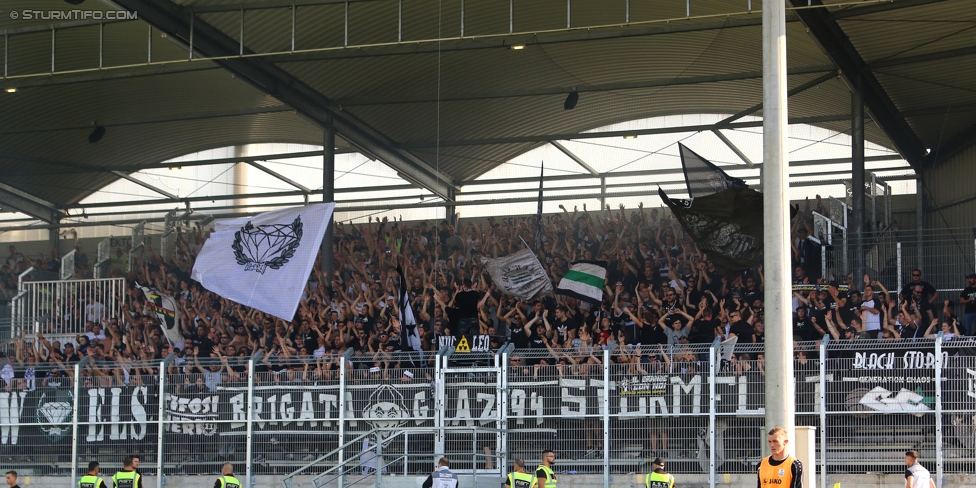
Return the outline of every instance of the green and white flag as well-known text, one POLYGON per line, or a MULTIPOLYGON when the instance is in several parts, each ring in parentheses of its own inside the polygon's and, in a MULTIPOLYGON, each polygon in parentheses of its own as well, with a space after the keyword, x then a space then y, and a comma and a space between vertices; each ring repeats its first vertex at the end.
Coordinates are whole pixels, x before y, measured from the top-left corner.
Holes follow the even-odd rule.
POLYGON ((576 261, 560 281, 554 293, 573 297, 583 301, 599 304, 602 300, 606 276, 606 261, 576 261))

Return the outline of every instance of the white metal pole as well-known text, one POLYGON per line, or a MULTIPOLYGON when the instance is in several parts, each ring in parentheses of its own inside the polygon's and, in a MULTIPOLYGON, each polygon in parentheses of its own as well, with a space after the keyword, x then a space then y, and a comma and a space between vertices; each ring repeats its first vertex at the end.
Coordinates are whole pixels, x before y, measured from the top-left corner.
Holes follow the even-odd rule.
POLYGON ((165 404, 167 400, 166 395, 166 372, 169 356, 159 362, 159 372, 158 389, 159 395, 158 418, 158 428, 157 451, 156 455, 157 459, 157 488, 162 488, 164 483, 164 455, 165 451, 164 438, 166 429, 165 426, 165 404))
POLYGON ((897 259, 896 257, 897 267, 897 285, 895 299, 898 300, 898 295, 902 289, 903 283, 903 271, 902 244, 899 240, 896 245, 897 259))
POLYGON ((80 408, 79 400, 80 396, 81 368, 80 364, 74 364, 74 383, 73 387, 74 395, 74 413, 72 416, 72 459, 71 482, 70 486, 75 487, 78 483, 79 455, 78 427, 79 429, 78 420, 80 408))
POLYGON ((603 427, 603 462, 604 466, 603 473, 603 484, 604 488, 609 488, 610 484, 609 461, 610 427, 610 406, 609 402, 610 394, 610 364, 611 350, 608 348, 603 351, 603 378, 604 382, 603 389, 604 394, 602 399, 603 427))
POLYGON ((826 459, 827 437, 827 418, 826 414, 827 410, 826 391, 827 386, 826 373, 827 345, 830 339, 830 335, 824 336, 819 346, 819 353, 820 391, 817 400, 820 412, 820 461, 821 469, 820 488, 827 488, 827 464, 826 459))
POLYGON ((942 390, 943 348, 943 334, 940 330, 935 339, 935 424, 936 478, 936 488, 943 488, 944 459, 943 454, 944 442, 942 412, 943 411, 942 398, 943 388, 942 390))
MULTIPOLYGON (((340 364, 340 378, 338 422, 338 433, 340 450, 338 454, 338 466, 344 466, 345 460, 345 415, 347 406, 346 403, 346 390, 349 358, 351 357, 348 353, 352 349, 348 349, 346 354, 342 355, 342 360, 340 364)), ((338 488, 343 488, 345 480, 345 469, 341 468, 338 479, 336 480, 338 488)))
POLYGON ((716 465, 717 461, 716 442, 716 425, 717 421, 716 414, 716 376, 718 369, 718 339, 709 347, 709 455, 709 488, 715 488, 717 481, 716 465))
POLYGON ((244 484, 244 488, 251 488, 252 484, 253 470, 253 448, 254 402, 255 370, 255 360, 253 356, 248 360, 248 388, 246 413, 247 421, 245 446, 246 454, 246 470, 244 484))
POLYGON ((763 72, 763 171, 765 280, 766 356, 767 365, 765 407, 767 428, 782 427, 787 431, 789 439, 795 439, 793 353, 791 318, 791 287, 789 233, 789 189, 787 151, 788 128, 785 1, 781 0, 763 0, 762 14, 763 72))

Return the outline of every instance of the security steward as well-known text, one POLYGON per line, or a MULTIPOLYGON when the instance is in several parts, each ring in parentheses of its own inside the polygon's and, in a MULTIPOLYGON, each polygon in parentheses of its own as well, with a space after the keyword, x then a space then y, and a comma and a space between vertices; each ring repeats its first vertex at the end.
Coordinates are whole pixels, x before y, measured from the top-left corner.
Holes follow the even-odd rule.
POLYGON ((767 441, 771 454, 760 462, 758 469, 758 488, 802 488, 802 463, 787 452, 787 448, 789 441, 787 433, 782 427, 775 427, 769 431, 767 441))
POLYGON ((553 469, 556 457, 553 450, 546 450, 542 452, 541 463, 537 469, 536 474, 536 479, 533 485, 537 488, 556 488, 557 481, 553 469))
POLYGON ((134 456, 127 456, 123 461, 123 469, 119 471, 112 477, 113 483, 115 488, 143 488, 141 475, 136 471, 132 461, 138 457, 134 456))
POLYGON ((213 488, 240 488, 242 484, 233 474, 233 465, 227 461, 222 467, 222 475, 216 481, 213 488))
POLYGON ((645 484, 646 488, 674 488, 675 480, 673 476, 666 471, 663 459, 657 458, 652 461, 653 472, 645 476, 645 484))
POLYGON ((86 475, 82 476, 79 482, 79 488, 107 488, 103 480, 98 476, 100 471, 100 464, 96 461, 91 461, 88 465, 88 470, 86 475))
POLYGON ((515 472, 509 473, 503 485, 510 488, 531 488, 536 478, 531 474, 527 473, 525 463, 523 459, 516 459, 514 463, 515 472))

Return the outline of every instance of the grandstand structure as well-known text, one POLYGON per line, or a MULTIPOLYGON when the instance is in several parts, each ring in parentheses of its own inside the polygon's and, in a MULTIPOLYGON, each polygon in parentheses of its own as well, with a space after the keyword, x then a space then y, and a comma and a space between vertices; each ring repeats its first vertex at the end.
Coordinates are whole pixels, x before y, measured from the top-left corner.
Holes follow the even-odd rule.
MULTIPOLYGON (((602 487, 649 469, 648 460, 666 451, 670 469, 704 486, 748 482, 762 451, 762 346, 744 343, 726 351, 720 342, 661 347, 668 366, 642 366, 641 344, 610 342, 598 351, 496 348, 490 353, 456 353, 450 347, 387 357, 379 376, 370 371, 375 358, 349 348, 314 377, 259 351, 226 363, 201 355, 197 368, 225 378, 221 385, 185 370, 189 357, 132 355, 113 368, 104 357, 65 358, 53 380, 22 354, 32 348, 39 358, 92 332, 87 320, 126 316, 132 303, 146 302, 133 277, 151 274, 147 263, 166 264, 181 280, 213 221, 324 200, 336 202, 335 221, 367 228, 384 217, 414 230, 420 223, 488 226, 490 222, 531 220, 541 200, 547 221, 587 208, 599 220, 620 212, 620 222, 643 219, 645 209, 661 208, 657 186, 678 198, 688 195, 675 144, 682 142, 760 191, 762 170, 762 28, 760 0, 7 0, 0 8, 3 60, 0 103, 0 240, 13 247, 2 274, 0 336, 10 374, 0 392, 0 463, 59 487, 91 457, 114 469, 127 453, 140 453, 150 483, 195 483, 230 459, 249 488, 284 481, 289 486, 410 485, 436 454, 449 454, 474 485, 492 485, 516 457, 535 462, 540 450, 558 445, 560 475, 602 487)), ((976 162, 976 12, 968 0, 785 0, 787 7, 791 199, 810 216, 819 250, 819 275, 856 285, 866 273, 898 295, 917 268, 949 304, 944 311, 964 316, 958 297, 976 266, 976 195, 970 177, 976 162)), ((919 449, 942 488, 976 471, 973 339, 921 332, 916 341, 832 340, 798 342, 796 423, 816 427, 818 487, 836 480, 859 482, 866 473, 900 474, 903 450, 919 449)), ((323 253, 342 253, 328 234, 323 253)))

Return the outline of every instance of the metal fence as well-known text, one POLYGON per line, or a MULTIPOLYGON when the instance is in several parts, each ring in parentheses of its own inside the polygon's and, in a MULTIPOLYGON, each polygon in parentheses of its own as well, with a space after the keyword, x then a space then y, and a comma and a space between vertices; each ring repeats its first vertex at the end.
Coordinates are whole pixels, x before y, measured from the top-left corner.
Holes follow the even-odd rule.
POLYGON ((851 247, 855 244, 853 239, 834 236, 832 243, 822 248, 824 277, 834 276, 838 281, 849 280, 860 289, 862 285, 862 272, 883 283, 892 294, 896 294, 911 281, 912 269, 921 269, 923 280, 934 286, 941 294, 940 299, 958 300, 960 290, 966 286, 964 277, 969 273, 976 271, 976 236, 973 229, 928 229, 920 233, 916 229, 906 230, 888 229, 884 231, 865 233, 863 239, 864 245, 863 262, 851 247))
MULTIPOLYGON (((587 354, 576 351, 504 350, 494 355, 393 355, 377 359, 363 355, 304 357, 171 358, 155 363, 130 363, 88 358, 64 371, 11 355, 0 393, 0 457, 8 458, 27 474, 78 476, 85 461, 96 459, 110 471, 128 454, 141 455, 141 472, 169 476, 214 473, 225 460, 245 465, 248 485, 254 475, 334 474, 358 477, 388 473, 427 474, 435 455, 448 455, 456 471, 499 477, 516 457, 537 463, 544 448, 556 450, 558 473, 602 473, 607 487, 613 474, 649 472, 651 458, 665 457, 674 473, 707 473, 713 487, 719 474, 753 472, 764 448, 764 395, 764 366, 761 345, 741 345, 732 350, 701 346, 629 346, 587 354)), ((817 473, 900 472, 905 449, 918 449, 924 458, 937 460, 933 470, 941 486, 942 474, 974 472, 976 462, 976 339, 799 343, 795 367, 797 424, 817 427, 817 473)))
POLYGON ((30 335, 41 332, 53 339, 70 338, 73 342, 74 335, 87 332, 85 325, 86 321, 101 323, 103 319, 121 316, 121 307, 124 300, 125 278, 108 278, 102 279, 35 281, 21 281, 19 294, 13 300, 11 310, 11 318, 14 324, 36 323, 35 330, 29 330, 30 335))

